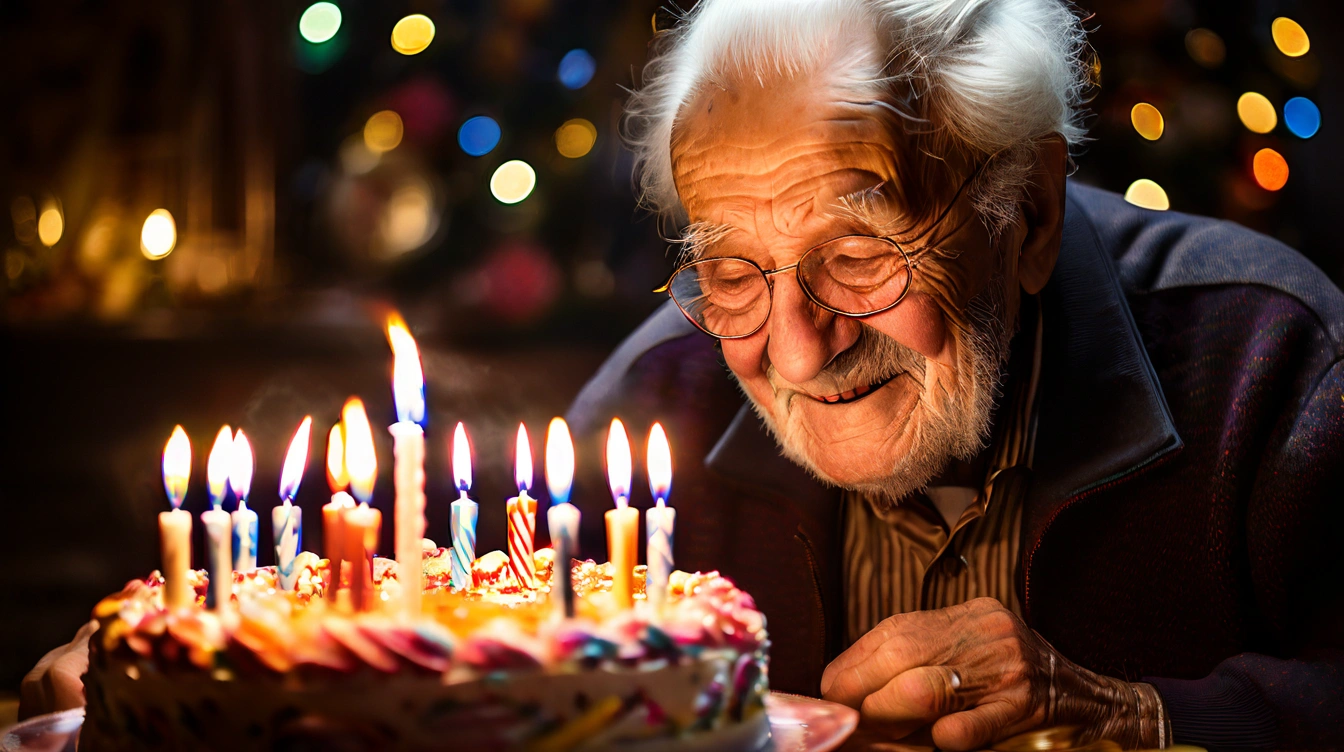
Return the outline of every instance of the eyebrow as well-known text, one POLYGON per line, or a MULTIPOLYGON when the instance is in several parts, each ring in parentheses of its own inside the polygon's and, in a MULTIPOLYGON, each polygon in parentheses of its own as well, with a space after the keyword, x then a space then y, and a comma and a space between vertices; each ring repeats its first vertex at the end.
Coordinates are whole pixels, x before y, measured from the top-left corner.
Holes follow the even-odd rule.
POLYGON ((678 265, 689 263, 701 259, 708 248, 728 235, 738 230, 731 225, 700 221, 689 224, 682 232, 680 242, 682 246, 678 261, 678 265))

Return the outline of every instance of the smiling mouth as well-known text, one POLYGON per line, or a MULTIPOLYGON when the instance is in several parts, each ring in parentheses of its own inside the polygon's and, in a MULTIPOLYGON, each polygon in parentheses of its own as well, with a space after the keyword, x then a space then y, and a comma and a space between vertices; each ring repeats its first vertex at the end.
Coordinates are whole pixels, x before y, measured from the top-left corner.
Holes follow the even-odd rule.
POLYGON ((813 398, 818 401, 827 404, 846 404, 855 402, 875 392, 897 377, 899 373, 887 377, 873 384, 857 387, 853 389, 839 394, 813 398))

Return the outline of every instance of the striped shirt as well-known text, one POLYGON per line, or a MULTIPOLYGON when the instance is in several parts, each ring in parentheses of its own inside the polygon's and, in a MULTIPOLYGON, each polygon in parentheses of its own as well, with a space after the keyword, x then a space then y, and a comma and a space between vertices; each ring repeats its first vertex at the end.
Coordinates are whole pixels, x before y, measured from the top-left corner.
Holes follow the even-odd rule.
POLYGON ((884 509, 860 493, 846 491, 843 496, 844 574, 847 641, 852 644, 883 620, 896 613, 943 608, 979 597, 994 597, 1017 615, 1022 615, 1017 589, 1022 503, 1030 476, 1036 428, 1036 394, 1040 371, 1042 324, 1038 305, 1028 374, 1012 383, 996 423, 991 457, 983 485, 951 527, 927 499, 910 500, 884 509))

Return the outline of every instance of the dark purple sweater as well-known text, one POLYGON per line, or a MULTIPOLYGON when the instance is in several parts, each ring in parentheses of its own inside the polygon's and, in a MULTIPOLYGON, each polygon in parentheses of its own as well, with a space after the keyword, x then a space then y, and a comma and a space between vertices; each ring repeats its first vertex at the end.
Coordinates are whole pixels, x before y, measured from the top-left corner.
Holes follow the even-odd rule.
MULTIPOLYGON (((1176 741, 1216 748, 1344 748, 1344 304, 1344 296, 1320 271, 1284 245, 1229 223, 1139 209, 1106 192, 1070 184, 1060 261, 1040 299, 1045 325, 1039 430, 1033 480, 1024 504, 1020 587, 1027 621, 1070 659, 1104 674, 1156 684, 1170 713, 1176 741)), ((614 414, 626 420, 640 437, 650 421, 665 422, 676 454, 677 562, 682 569, 720 569, 754 595, 768 619, 773 642, 771 684, 778 689, 815 695, 825 664, 843 647, 837 495, 784 459, 733 385, 712 344, 669 305, 661 309, 620 347, 579 397, 569 415, 585 462, 575 498, 585 509, 584 542, 588 551, 602 550, 601 513, 606 507, 599 463, 605 426, 614 414)))

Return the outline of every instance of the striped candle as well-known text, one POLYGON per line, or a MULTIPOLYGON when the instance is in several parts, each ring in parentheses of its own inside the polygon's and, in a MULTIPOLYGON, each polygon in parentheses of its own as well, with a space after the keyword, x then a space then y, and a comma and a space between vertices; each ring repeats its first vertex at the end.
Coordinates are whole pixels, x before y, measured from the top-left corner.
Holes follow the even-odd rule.
POLYGON ((668 584, 673 567, 673 533, 675 522, 675 510, 665 504, 670 491, 672 470, 669 444, 664 431, 659 423, 653 423, 647 447, 646 462, 651 492, 656 501, 655 507, 646 510, 645 521, 647 540, 647 560, 646 595, 656 614, 665 602, 668 584))
POLYGON ((515 475, 519 496, 508 499, 507 506, 509 565, 511 574, 519 586, 526 590, 535 590, 537 586, 534 557, 536 502, 527 493, 532 483, 533 473, 530 446, 525 426, 520 423, 516 442, 515 475))
POLYGON ((478 504, 467 496, 472 482, 471 452, 464 426, 459 422, 455 428, 452 450, 452 466, 456 485, 460 492, 460 498, 451 504, 450 530, 452 545, 450 564, 450 588, 454 591, 459 591, 472 587, 472 566, 475 560, 476 536, 478 504))
POLYGON ((276 556, 276 570, 279 587, 283 590, 293 590, 297 576, 295 562, 302 545, 302 510, 292 503, 301 482, 306 463, 312 421, 311 416, 305 416, 293 438, 283 466, 279 494, 283 502, 272 510, 273 543, 276 556))
POLYGON ((238 499, 238 505, 231 517, 233 524, 233 566, 236 571, 249 572, 256 569, 256 556, 258 544, 258 517, 255 511, 248 508, 246 502, 253 476, 254 460, 250 442, 240 428, 235 435, 232 448, 232 460, 228 483, 238 499))

